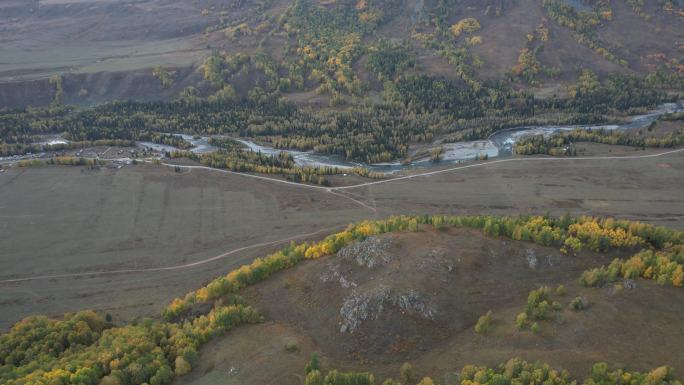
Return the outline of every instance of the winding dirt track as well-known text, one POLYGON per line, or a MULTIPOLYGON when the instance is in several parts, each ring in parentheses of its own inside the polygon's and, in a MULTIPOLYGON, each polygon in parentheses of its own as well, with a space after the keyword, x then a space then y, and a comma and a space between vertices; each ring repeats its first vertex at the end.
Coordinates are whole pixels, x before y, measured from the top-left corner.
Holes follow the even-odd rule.
POLYGON ((229 256, 239 252, 255 248, 265 247, 288 242, 296 239, 312 237, 321 233, 326 233, 341 227, 340 226, 321 229, 312 233, 302 234, 282 239, 245 246, 232 250, 216 256, 185 264, 163 267, 136 269, 128 269, 101 271, 97 271, 67 274, 47 275, 36 276, 20 278, 1 280, 0 283, 10 283, 50 279, 90 276, 116 275, 118 274, 169 271, 186 269, 206 264, 229 256))
MULTIPOLYGON (((235 175, 295 186, 301 188, 315 189, 349 199, 376 213, 376 208, 348 196, 335 191, 347 190, 381 184, 447 173, 477 167, 484 167, 495 164, 514 162, 545 162, 580 161, 630 160, 661 157, 677 153, 684 152, 683 148, 652 154, 643 155, 621 156, 577 157, 567 158, 510 158, 458 166, 440 170, 416 174, 342 187, 327 187, 303 184, 262 176, 212 168, 204 166, 178 165, 161 162, 161 165, 169 167, 178 167, 182 169, 198 169, 235 175)), ((127 269, 66 274, 36 276, 20 278, 1 280, 0 283, 9 283, 61 278, 141 273, 155 272, 188 269, 215 261, 245 250, 274 245, 297 239, 310 237, 322 233, 331 231, 338 227, 322 229, 312 233, 298 235, 278 240, 250 245, 235 249, 213 257, 181 265, 163 267, 136 269, 127 269)), ((148 160, 144 162, 153 163, 148 160)))
MULTIPOLYGON (((573 161, 591 161, 614 160, 630 160, 661 157, 681 152, 684 152, 684 148, 680 148, 653 154, 639 155, 613 156, 579 157, 556 158, 552 157, 511 158, 487 161, 459 166, 428 172, 409 175, 353 185, 337 187, 328 187, 305 184, 294 182, 263 176, 218 169, 205 166, 183 165, 179 165, 162 162, 159 164, 169 167, 178 167, 182 169, 197 169, 218 172, 263 180, 295 186, 301 188, 305 188, 331 192, 341 190, 347 190, 411 179, 441 174, 470 168, 483 167, 496 164, 514 162, 550 162, 573 161)), ((145 161, 151 163, 151 161, 145 161)))

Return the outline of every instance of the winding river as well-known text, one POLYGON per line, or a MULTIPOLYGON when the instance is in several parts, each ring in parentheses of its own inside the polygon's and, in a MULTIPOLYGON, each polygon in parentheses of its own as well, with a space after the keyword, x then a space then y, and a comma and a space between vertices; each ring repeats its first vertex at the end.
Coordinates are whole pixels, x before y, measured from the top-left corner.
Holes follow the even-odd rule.
MULTIPOLYGON (((684 102, 664 104, 647 114, 632 116, 627 122, 613 125, 580 125, 558 126, 531 126, 511 128, 497 131, 487 139, 443 144, 444 150, 440 164, 458 163, 463 161, 472 160, 486 154, 488 158, 512 155, 512 146, 521 138, 532 135, 542 135, 549 136, 561 131, 568 131, 578 128, 614 130, 623 130, 646 127, 664 114, 684 111, 684 102)), ((436 165, 428 159, 420 159, 407 164, 399 162, 371 164, 358 163, 346 160, 338 156, 299 151, 287 150, 294 158, 296 163, 301 166, 326 166, 342 168, 349 168, 359 166, 365 167, 378 172, 396 172, 410 168, 424 168, 436 165)), ((254 151, 260 151, 266 154, 276 154, 282 150, 276 149, 243 139, 235 139, 254 151)))

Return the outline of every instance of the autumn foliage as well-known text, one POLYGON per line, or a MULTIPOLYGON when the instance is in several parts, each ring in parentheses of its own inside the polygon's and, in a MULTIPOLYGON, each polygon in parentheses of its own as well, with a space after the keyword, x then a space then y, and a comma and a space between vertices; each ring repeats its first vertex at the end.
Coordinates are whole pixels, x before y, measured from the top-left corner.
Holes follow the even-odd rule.
POLYGON ((350 225, 344 231, 330 235, 320 242, 291 244, 283 249, 264 258, 257 258, 253 262, 214 280, 204 287, 188 294, 183 298, 176 298, 163 310, 163 316, 169 320, 177 319, 190 309, 194 304, 212 301, 229 294, 233 294, 246 286, 259 282, 280 271, 289 268, 306 259, 315 259, 334 254, 343 247, 357 240, 362 240, 369 236, 399 231, 418 231, 421 225, 430 225, 437 229, 449 227, 460 227, 480 229, 488 236, 504 236, 521 241, 528 241, 547 246, 556 245, 566 252, 578 252, 584 248, 600 251, 616 248, 630 249, 639 246, 647 246, 660 249, 673 244, 679 244, 684 239, 682 233, 661 227, 630 221, 597 218, 585 216, 577 218, 566 216, 558 218, 539 216, 498 217, 488 216, 394 216, 384 220, 366 221, 350 225))

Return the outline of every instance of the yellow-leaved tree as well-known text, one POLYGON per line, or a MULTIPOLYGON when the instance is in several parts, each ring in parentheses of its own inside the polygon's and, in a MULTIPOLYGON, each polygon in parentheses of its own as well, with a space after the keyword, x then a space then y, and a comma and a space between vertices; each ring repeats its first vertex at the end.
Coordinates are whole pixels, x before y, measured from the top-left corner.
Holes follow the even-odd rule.
POLYGON ((473 33, 481 29, 481 26, 478 20, 474 18, 465 18, 454 24, 450 28, 450 30, 455 37, 459 37, 463 33, 473 33))

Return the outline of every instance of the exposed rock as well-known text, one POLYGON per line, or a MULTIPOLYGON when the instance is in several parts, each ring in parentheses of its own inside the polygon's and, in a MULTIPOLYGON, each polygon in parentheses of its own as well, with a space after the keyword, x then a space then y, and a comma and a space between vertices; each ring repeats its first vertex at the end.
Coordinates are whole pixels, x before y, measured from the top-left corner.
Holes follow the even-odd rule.
POLYGON ((546 256, 548 266, 552 267, 555 266, 559 266, 561 263, 561 256, 551 254, 546 256))
POLYGON ((529 268, 534 269, 536 269, 538 262, 538 258, 537 258, 534 250, 532 249, 527 249, 526 252, 526 258, 529 268))
POLYGON ((365 291, 355 291, 346 298, 340 310, 340 315, 342 319, 340 330, 343 333, 353 333, 361 324, 367 320, 377 319, 387 306, 395 306, 406 312, 417 314, 426 319, 433 320, 436 318, 437 310, 424 300, 420 294, 415 290, 411 289, 405 293, 398 295, 393 295, 389 287, 382 285, 373 289, 365 291))
POLYGON ((364 266, 371 268, 380 264, 386 264, 390 262, 392 258, 390 254, 387 252, 392 242, 386 238, 368 237, 363 241, 354 243, 343 248, 337 252, 338 257, 349 260, 355 260, 360 266, 364 266))
POLYGON ((352 287, 356 287, 357 285, 356 283, 346 278, 340 271, 340 264, 330 264, 329 267, 329 272, 321 276, 320 278, 322 282, 330 282, 334 281, 340 283, 341 287, 347 289, 352 287))
POLYGON ((434 320, 436 316, 436 309, 429 305, 416 290, 410 289, 407 293, 393 297, 392 300, 394 305, 408 312, 416 313, 427 319, 434 320))
POLYGON ((371 319, 376 319, 383 310, 385 302, 389 299, 390 293, 390 289, 385 286, 380 286, 374 289, 362 292, 354 292, 346 298, 340 310, 340 314, 342 318, 342 324, 340 330, 343 333, 347 332, 351 333, 366 320, 371 319))
POLYGON ((617 294, 622 292, 625 290, 632 290, 637 288, 636 280, 630 279, 624 279, 621 281, 607 284, 603 287, 606 287, 608 291, 611 295, 617 294))

